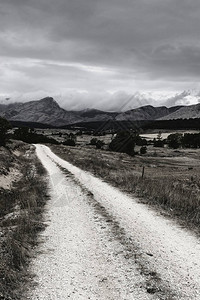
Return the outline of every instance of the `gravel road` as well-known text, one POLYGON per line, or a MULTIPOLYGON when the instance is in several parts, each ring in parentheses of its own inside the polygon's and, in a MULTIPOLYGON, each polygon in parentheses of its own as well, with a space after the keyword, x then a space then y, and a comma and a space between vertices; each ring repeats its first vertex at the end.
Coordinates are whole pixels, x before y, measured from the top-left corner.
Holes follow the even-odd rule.
POLYGON ((128 196, 87 172, 83 171, 58 157, 48 147, 41 145, 36 145, 37 154, 48 172, 51 198, 48 203, 45 217, 47 225, 46 229, 40 236, 41 242, 38 253, 31 266, 32 270, 36 275, 36 284, 29 293, 28 299, 92 299, 96 300, 119 299, 133 299, 137 300, 156 299, 189 299, 200 299, 200 241, 191 232, 181 228, 173 221, 167 219, 135 199, 128 196))

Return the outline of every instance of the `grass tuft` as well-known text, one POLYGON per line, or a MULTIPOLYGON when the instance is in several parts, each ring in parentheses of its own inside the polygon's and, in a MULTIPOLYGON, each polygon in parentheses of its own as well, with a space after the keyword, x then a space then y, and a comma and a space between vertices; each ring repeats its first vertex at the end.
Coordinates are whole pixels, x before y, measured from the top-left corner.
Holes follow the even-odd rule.
POLYGON ((33 253, 33 249, 38 243, 37 237, 39 232, 44 229, 43 218, 43 213, 45 204, 48 198, 47 193, 47 187, 44 175, 45 175, 45 170, 37 159, 33 150, 31 155, 28 159, 21 155, 18 159, 18 167, 23 175, 18 182, 13 185, 10 190, 1 189, 0 194, 0 279, 0 299, 21 299, 24 297, 27 287, 28 280, 31 276, 28 270, 28 266, 33 253))

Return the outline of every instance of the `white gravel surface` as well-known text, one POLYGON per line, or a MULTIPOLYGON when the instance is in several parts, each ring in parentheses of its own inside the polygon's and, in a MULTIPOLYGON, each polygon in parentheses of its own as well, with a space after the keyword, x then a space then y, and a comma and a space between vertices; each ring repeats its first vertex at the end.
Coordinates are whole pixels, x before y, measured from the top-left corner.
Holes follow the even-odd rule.
POLYGON ((51 199, 48 203, 46 217, 48 227, 41 235, 42 243, 38 250, 38 254, 32 265, 33 272, 37 275, 36 280, 37 284, 29 294, 29 299, 118 299, 184 299, 200 299, 200 241, 188 231, 179 227, 176 223, 167 219, 140 203, 87 172, 83 171, 58 157, 47 146, 37 145, 36 150, 39 157, 49 173, 51 199))

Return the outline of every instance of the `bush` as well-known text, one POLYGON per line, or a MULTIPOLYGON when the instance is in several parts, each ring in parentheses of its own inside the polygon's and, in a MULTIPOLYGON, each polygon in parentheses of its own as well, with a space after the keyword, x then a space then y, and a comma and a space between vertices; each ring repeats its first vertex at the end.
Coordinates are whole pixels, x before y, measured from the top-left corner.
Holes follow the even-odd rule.
POLYGON ((90 145, 96 145, 98 140, 96 139, 98 138, 92 138, 90 141, 90 145))
POLYGON ((96 144, 96 148, 98 149, 102 149, 102 148, 105 144, 103 141, 99 140, 98 140, 96 144))
POLYGON ((140 149, 140 154, 146 154, 147 150, 147 147, 146 146, 142 146, 140 149))
POLYGON ((67 139, 63 142, 63 145, 70 146, 75 146, 76 145, 75 140, 69 138, 67 139))
POLYGON ((136 139, 136 135, 133 133, 126 131, 122 131, 118 133, 117 134, 111 142, 109 146, 109 149, 112 151, 126 153, 130 155, 134 155, 135 153, 134 149, 135 147, 136 139))
POLYGON ((24 141, 24 142, 32 144, 33 143, 37 144, 38 143, 44 143, 59 144, 59 142, 52 138, 50 138, 46 136, 41 134, 37 134, 34 130, 27 127, 21 127, 23 128, 19 128, 14 131, 14 135, 13 138, 15 139, 24 141))
POLYGON ((66 139, 63 143, 63 145, 71 146, 75 146, 76 144, 76 135, 72 133, 69 133, 66 139))
POLYGON ((90 141, 90 145, 92 145, 96 146, 97 149, 102 149, 102 148, 105 144, 103 141, 99 140, 96 138, 92 138, 90 141))
POLYGON ((83 132, 82 134, 82 130, 79 130, 76 134, 76 136, 82 136, 83 132))
POLYGON ((182 138, 182 146, 188 148, 200 148, 200 133, 196 134, 198 133, 193 134, 187 133, 186 132, 182 138))
POLYGON ((158 140, 154 139, 153 144, 154 147, 164 147, 164 141, 160 140, 158 140))
POLYGON ((167 142, 169 147, 175 149, 179 148, 182 144, 182 136, 183 138, 182 134, 178 133, 174 133, 176 134, 170 134, 167 138, 167 142))
POLYGON ((136 145, 141 146, 146 146, 147 144, 147 140, 143 138, 142 138, 138 135, 135 136, 135 141, 136 145))
POLYGON ((6 142, 7 137, 7 133, 10 128, 11 130, 11 126, 10 124, 7 120, 0 117, 0 146, 4 146, 6 142))

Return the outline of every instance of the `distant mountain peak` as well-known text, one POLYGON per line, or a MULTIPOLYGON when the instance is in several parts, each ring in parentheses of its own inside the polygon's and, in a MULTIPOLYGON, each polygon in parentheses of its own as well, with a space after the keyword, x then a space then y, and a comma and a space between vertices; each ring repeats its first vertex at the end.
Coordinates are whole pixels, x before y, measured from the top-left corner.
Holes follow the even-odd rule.
POLYGON ((56 102, 53 97, 48 96, 46 97, 45 97, 37 101, 49 101, 56 102))
POLYGON ((43 98, 40 100, 38 100, 38 102, 42 102, 46 104, 52 104, 58 106, 56 107, 61 107, 59 105, 53 97, 48 97, 50 96, 43 98))
POLYGON ((175 106, 169 108, 165 106, 155 107, 151 105, 148 105, 133 109, 123 112, 109 112, 98 110, 99 109, 90 108, 80 111, 67 111, 59 106, 59 104, 55 101, 53 97, 46 97, 42 99, 35 101, 31 101, 23 103, 16 103, 5 105, 0 105, 0 115, 11 121, 35 122, 39 123, 48 124, 55 126, 63 126, 69 124, 73 124, 83 122, 94 122, 99 121, 103 122, 111 120, 120 121, 154 120, 158 119, 163 120, 178 119, 183 118, 200 118, 200 104, 193 105, 189 106, 175 106))

